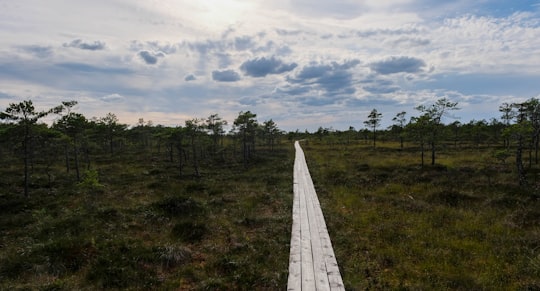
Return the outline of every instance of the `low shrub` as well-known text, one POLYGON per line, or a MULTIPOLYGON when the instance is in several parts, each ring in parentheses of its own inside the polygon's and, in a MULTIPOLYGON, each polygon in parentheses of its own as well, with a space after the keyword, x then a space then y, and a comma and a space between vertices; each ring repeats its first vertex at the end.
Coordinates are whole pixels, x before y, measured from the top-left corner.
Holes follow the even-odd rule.
POLYGON ((33 264, 28 258, 28 256, 15 253, 10 254, 1 258, 0 265, 0 281, 7 279, 15 279, 20 277, 26 272, 31 270, 33 264))
POLYGON ((88 170, 83 174, 83 178, 81 182, 78 185, 79 187, 84 189, 99 190, 103 188, 104 187, 99 181, 99 175, 97 171, 95 170, 88 170))
POLYGON ((43 265, 48 273, 56 276, 60 276, 78 271, 80 269, 89 263, 89 262, 95 255, 96 250, 90 242, 83 239, 63 237, 48 243, 39 248, 32 253, 32 256, 40 257, 38 263, 43 265))
POLYGON ((175 267, 186 263, 190 261, 192 257, 192 252, 189 248, 185 247, 178 246, 172 245, 164 245, 166 246, 155 247, 153 251, 156 257, 160 262, 162 267, 167 269, 175 267))
POLYGON ((108 242, 100 246, 96 258, 88 269, 89 270, 86 276, 86 280, 101 289, 118 288, 133 288, 142 289, 155 288, 159 283, 156 278, 156 273, 149 263, 157 259, 151 249, 148 249, 136 243, 127 241, 121 241, 117 242, 108 242))
POLYGON ((201 240, 208 230, 205 224, 198 223, 190 221, 186 221, 184 222, 180 222, 174 225, 172 232, 172 236, 184 242, 191 243, 198 242, 201 240))
POLYGON ((475 197, 455 191, 440 191, 442 192, 437 192, 430 195, 427 199, 428 202, 436 204, 440 204, 449 206, 453 207, 462 206, 468 206, 475 202, 479 200, 477 197, 475 197))
POLYGON ((205 192, 203 191, 207 190, 207 185, 201 182, 193 182, 186 185, 185 190, 188 194, 194 193, 205 192))
POLYGON ((326 173, 325 177, 327 181, 333 185, 345 185, 349 183, 349 175, 345 170, 339 169, 331 169, 326 172, 326 173))
POLYGON ((162 211, 166 214, 170 216, 176 217, 187 216, 196 216, 200 215, 204 213, 204 207, 199 203, 190 197, 168 197, 154 204, 155 207, 162 211))
POLYGON ((355 166, 355 170, 359 172, 365 172, 370 170, 370 166, 368 164, 364 163, 360 164, 359 164, 355 166))

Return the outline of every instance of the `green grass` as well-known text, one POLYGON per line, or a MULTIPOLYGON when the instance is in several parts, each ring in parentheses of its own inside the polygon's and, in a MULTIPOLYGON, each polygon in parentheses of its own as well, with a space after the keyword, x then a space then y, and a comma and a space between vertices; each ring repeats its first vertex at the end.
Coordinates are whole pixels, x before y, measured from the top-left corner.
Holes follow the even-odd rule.
POLYGON ((293 148, 287 144, 272 153, 263 151, 250 168, 244 169, 241 164, 229 163, 222 165, 203 164, 201 178, 194 178, 189 167, 180 176, 176 167, 160 157, 126 153, 112 158, 105 156, 96 158, 86 184, 76 182, 72 172, 67 178, 63 168, 56 168, 53 188, 47 188, 45 180, 37 179, 38 169, 33 177, 31 196, 28 200, 22 197, 17 165, 1 169, 3 187, 0 192, 0 290, 63 290, 92 289, 167 290, 231 290, 282 289, 287 279, 292 202, 292 178, 293 148))
MULTIPOLYGON (((181 175, 175 164, 168 162, 164 153, 159 155, 142 152, 92 156, 92 171, 83 176, 83 183, 76 182, 73 171, 67 176, 60 162, 53 170, 52 188, 39 166, 34 170, 30 199, 22 197, 21 168, 15 161, 6 160, 0 176, 0 290, 63 290, 96 289, 161 290, 284 290, 287 283, 292 204, 292 172, 294 157, 292 144, 285 144, 273 153, 262 150, 249 168, 226 159, 222 162, 201 161, 201 178, 195 178, 189 163, 181 175)), ((458 149, 448 147, 438 152, 437 165, 420 167, 420 153, 411 147, 400 151, 398 143, 379 143, 376 149, 364 144, 326 145, 311 141, 303 145, 347 290, 538 290, 540 286, 540 209, 537 165, 528 172, 532 188, 524 191, 518 187, 511 158, 503 165, 495 158, 493 149, 475 147, 458 149)))
POLYGON ((447 150, 439 154, 437 165, 420 168, 420 153, 406 149, 400 152, 394 144, 382 144, 376 149, 364 145, 332 146, 309 143, 305 148, 306 155, 321 202, 340 268, 347 290, 381 289, 386 290, 535 290, 540 288, 540 210, 540 202, 533 190, 521 190, 516 185, 516 177, 511 164, 501 165, 491 160, 487 149, 465 149, 458 151, 447 150), (486 167, 493 167, 498 170, 485 174, 486 167))

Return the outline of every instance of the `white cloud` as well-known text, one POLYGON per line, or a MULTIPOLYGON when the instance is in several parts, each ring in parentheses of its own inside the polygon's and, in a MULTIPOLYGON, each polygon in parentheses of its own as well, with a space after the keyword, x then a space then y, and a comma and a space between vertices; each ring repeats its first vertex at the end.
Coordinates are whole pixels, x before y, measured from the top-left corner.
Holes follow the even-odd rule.
POLYGON ((220 71, 216 70, 212 72, 212 77, 214 81, 221 82, 236 82, 240 80, 241 80, 240 74, 233 70, 224 70, 220 71))
POLYGON ((102 105, 123 100, 118 111, 143 113, 152 112, 162 120, 168 115, 197 117, 213 111, 225 116, 233 116, 242 108, 252 107, 261 116, 276 116, 274 120, 293 125, 307 120, 335 122, 336 127, 349 123, 346 119, 367 108, 378 106, 393 112, 399 106, 409 106, 436 98, 440 92, 456 92, 468 106, 482 106, 471 101, 489 100, 489 106, 504 98, 526 94, 536 96, 539 90, 537 65, 540 61, 540 22, 536 8, 503 13, 503 2, 492 8, 489 1, 382 0, 378 1, 327 0, 301 1, 278 0, 176 1, 172 0, 154 1, 132 0, 60 1, 27 0, 1 3, 0 16, 0 101, 9 102, 8 96, 31 97, 51 95, 50 100, 68 100, 73 96, 84 99, 89 112, 97 116, 102 105), (331 120, 320 115, 344 112, 331 120), (358 59, 352 68, 339 67, 358 59), (307 73, 320 74, 307 79, 307 73))

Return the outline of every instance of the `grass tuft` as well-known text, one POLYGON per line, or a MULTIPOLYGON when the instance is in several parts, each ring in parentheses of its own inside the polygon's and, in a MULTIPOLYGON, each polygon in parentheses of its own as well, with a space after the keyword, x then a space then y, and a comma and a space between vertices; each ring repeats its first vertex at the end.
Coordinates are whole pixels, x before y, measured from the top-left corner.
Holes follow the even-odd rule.
POLYGON ((168 197, 154 204, 156 208, 162 211, 167 215, 175 217, 191 216, 195 216, 200 215, 204 213, 204 207, 199 203, 190 197, 168 197))
POLYGON ((518 187, 512 163, 486 164, 487 158, 476 149, 455 151, 441 151, 438 164, 419 166, 419 153, 409 149, 400 150, 380 144, 377 149, 359 144, 337 145, 331 146, 311 143, 304 150, 321 203, 340 269, 347 290, 533 290, 539 285, 538 251, 540 247, 540 200, 535 197, 533 189, 525 190, 518 187))
POLYGON ((180 222, 175 224, 173 228, 171 233, 173 237, 183 242, 191 243, 195 243, 201 241, 202 239, 208 231, 206 224, 189 221, 184 222, 180 222))

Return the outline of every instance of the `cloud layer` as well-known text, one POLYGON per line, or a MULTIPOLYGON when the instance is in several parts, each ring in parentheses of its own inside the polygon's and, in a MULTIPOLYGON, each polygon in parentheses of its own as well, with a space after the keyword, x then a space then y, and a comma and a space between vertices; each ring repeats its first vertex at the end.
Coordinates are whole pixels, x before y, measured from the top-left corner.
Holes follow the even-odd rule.
POLYGON ((240 67, 244 74, 248 76, 255 77, 265 77, 271 74, 282 74, 294 70, 298 65, 295 63, 286 64, 282 61, 274 57, 268 58, 263 57, 261 58, 257 58, 244 62, 240 67))
POLYGON ((80 39, 75 39, 77 40, 74 40, 69 43, 64 43, 63 46, 66 47, 76 48, 85 50, 89 50, 93 51, 97 50, 101 50, 105 49, 105 43, 100 41, 96 41, 92 43, 88 43, 84 42, 80 39))
POLYGON ((157 64, 159 58, 161 58, 165 56, 162 52, 155 53, 147 51, 140 51, 138 54, 141 58, 146 64, 151 65, 157 64))
POLYGON ((221 82, 236 82, 240 80, 241 78, 239 74, 236 71, 232 70, 225 70, 219 71, 217 70, 212 72, 212 78, 214 81, 221 82))
POLYGON ((377 73, 385 75, 401 73, 417 73, 422 72, 422 68, 426 66, 426 64, 423 60, 411 57, 402 56, 400 57, 391 57, 385 60, 375 62, 370 65, 370 68, 377 73))
POLYGON ((529 1, 453 1, 417 0, 361 1, 339 0, 263 1, 231 0, 219 2, 162 0, 159 6, 143 0, 97 0, 81 9, 81 1, 30 1, 2 3, 0 17, 0 107, 24 98, 33 98, 37 104, 53 105, 65 100, 78 99, 81 110, 92 116, 103 116, 113 107, 123 123, 135 123, 139 117, 153 116, 155 123, 174 124, 182 123, 182 118, 201 117, 217 112, 231 121, 240 110, 251 110, 263 119, 272 119, 287 130, 332 126, 336 128, 361 127, 370 110, 376 106, 388 123, 394 114, 405 110, 412 114, 416 105, 432 102, 439 97, 448 97, 460 103, 462 120, 497 117, 499 103, 538 96, 540 92, 538 65, 540 61, 540 19, 537 5, 529 1))

